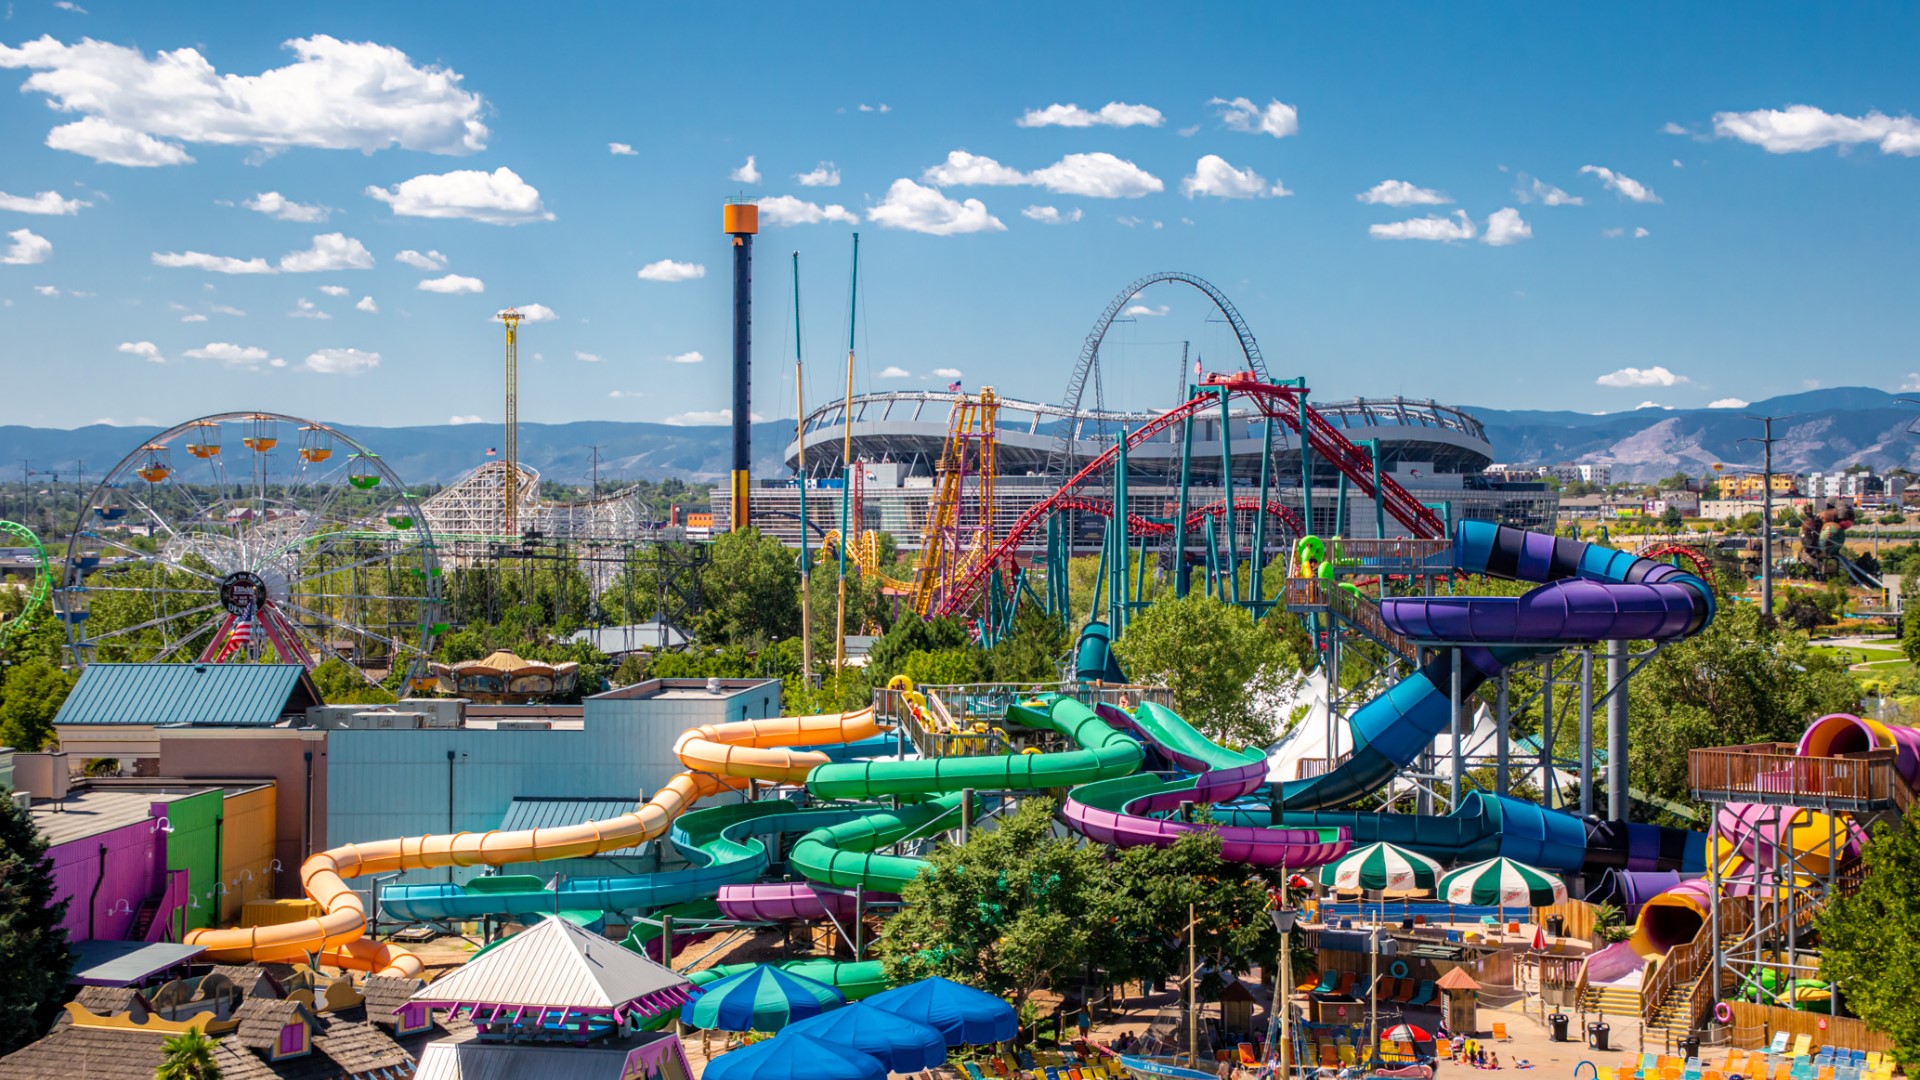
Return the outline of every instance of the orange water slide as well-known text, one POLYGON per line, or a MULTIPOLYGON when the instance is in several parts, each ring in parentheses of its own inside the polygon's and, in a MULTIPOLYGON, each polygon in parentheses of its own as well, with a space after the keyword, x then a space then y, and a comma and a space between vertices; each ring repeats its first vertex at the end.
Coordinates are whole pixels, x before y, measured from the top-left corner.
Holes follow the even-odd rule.
POLYGON ((459 866, 496 865, 586 857, 639 845, 666 833, 675 819, 702 798, 758 780, 800 783, 812 768, 829 760, 824 753, 792 750, 788 747, 851 742, 881 733, 871 707, 850 713, 740 721, 704 726, 687 731, 676 741, 675 752, 689 771, 675 775, 636 810, 611 819, 545 829, 419 836, 334 847, 309 857, 301 867, 302 887, 323 912, 317 917, 279 925, 192 931, 187 942, 204 946, 210 958, 222 962, 302 961, 317 953, 322 964, 416 978, 424 968, 419 958, 399 947, 365 939, 366 903, 346 882, 362 875, 459 866))

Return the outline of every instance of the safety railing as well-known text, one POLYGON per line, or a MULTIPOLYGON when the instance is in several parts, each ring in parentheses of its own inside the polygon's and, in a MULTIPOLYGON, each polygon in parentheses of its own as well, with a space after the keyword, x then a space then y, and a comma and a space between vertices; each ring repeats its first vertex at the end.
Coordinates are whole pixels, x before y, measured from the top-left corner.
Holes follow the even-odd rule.
POLYGON ((1904 805, 1903 796, 1910 795, 1896 770, 1896 750, 1880 749, 1832 757, 1801 757, 1793 743, 1764 743, 1689 751, 1689 779, 1694 799, 1717 802, 1740 801, 1779 805, 1784 804, 1852 812, 1894 808, 1904 805))
POLYGON ((1452 541, 1445 539, 1406 538, 1342 538, 1337 541, 1337 554, 1342 563, 1353 562, 1364 570, 1390 573, 1443 573, 1452 570, 1452 541))
POLYGON ((1410 661, 1417 656, 1416 646, 1387 626, 1377 605, 1368 599, 1320 578, 1289 578, 1286 584, 1284 598, 1288 611, 1323 610, 1331 612, 1383 647, 1410 661))
POLYGON ((1171 707, 1172 694, 1167 688, 1134 686, 1097 686, 1075 683, 980 683, 918 687, 925 704, 915 709, 902 690, 886 688, 875 691, 876 714, 899 725, 923 758, 1006 754, 1018 746, 1047 744, 1047 736, 1021 728, 1010 731, 1003 725, 1008 706, 1049 694, 1068 696, 1092 706, 1104 704, 1128 710, 1146 700, 1171 707))

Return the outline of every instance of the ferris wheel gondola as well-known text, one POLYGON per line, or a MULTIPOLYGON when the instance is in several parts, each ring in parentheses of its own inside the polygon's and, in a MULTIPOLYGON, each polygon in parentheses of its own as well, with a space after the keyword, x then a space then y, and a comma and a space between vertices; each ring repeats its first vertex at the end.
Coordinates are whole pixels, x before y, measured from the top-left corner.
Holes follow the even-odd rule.
POLYGON ((412 495, 378 456, 348 436, 323 424, 271 413, 228 413, 183 423, 149 440, 112 469, 93 492, 75 524, 57 602, 77 661, 292 662, 310 668, 335 659, 369 682, 403 695, 425 674, 427 655, 439 631, 441 578, 431 535, 412 495), (234 434, 249 452, 231 460, 219 450, 234 434), (283 429, 300 433, 293 446, 282 445, 283 429), (176 445, 187 451, 175 465, 169 452, 176 445))

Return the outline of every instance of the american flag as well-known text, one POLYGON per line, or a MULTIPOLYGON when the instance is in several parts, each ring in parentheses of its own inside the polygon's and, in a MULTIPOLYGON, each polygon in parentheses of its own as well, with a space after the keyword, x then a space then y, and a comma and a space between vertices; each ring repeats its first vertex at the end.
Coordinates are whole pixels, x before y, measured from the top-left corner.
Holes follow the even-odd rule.
POLYGON ((1200 359, 1196 356, 1194 363, 1194 376, 1196 380, 1202 378, 1202 364, 1200 359))
POLYGON ((486 456, 495 456, 497 453, 497 448, 488 448, 486 452, 486 456))
POLYGON ((252 642, 255 609, 253 603, 249 600, 244 605, 229 636, 229 645, 235 647, 248 645, 252 642))
POLYGON ((960 392, 962 388, 962 383, 957 380, 948 384, 947 389, 950 392, 960 392))

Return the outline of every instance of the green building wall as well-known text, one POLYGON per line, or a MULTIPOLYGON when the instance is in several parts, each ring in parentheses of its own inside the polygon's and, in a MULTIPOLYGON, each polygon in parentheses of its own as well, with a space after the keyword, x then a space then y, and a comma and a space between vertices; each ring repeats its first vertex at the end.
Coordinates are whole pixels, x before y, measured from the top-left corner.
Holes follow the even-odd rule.
POLYGON ((224 792, 218 788, 167 802, 163 810, 173 831, 166 837, 168 871, 187 870, 189 893, 200 902, 198 908, 189 904, 184 913, 186 931, 211 926, 218 907, 211 895, 224 872, 220 858, 220 836, 224 811, 224 792))

